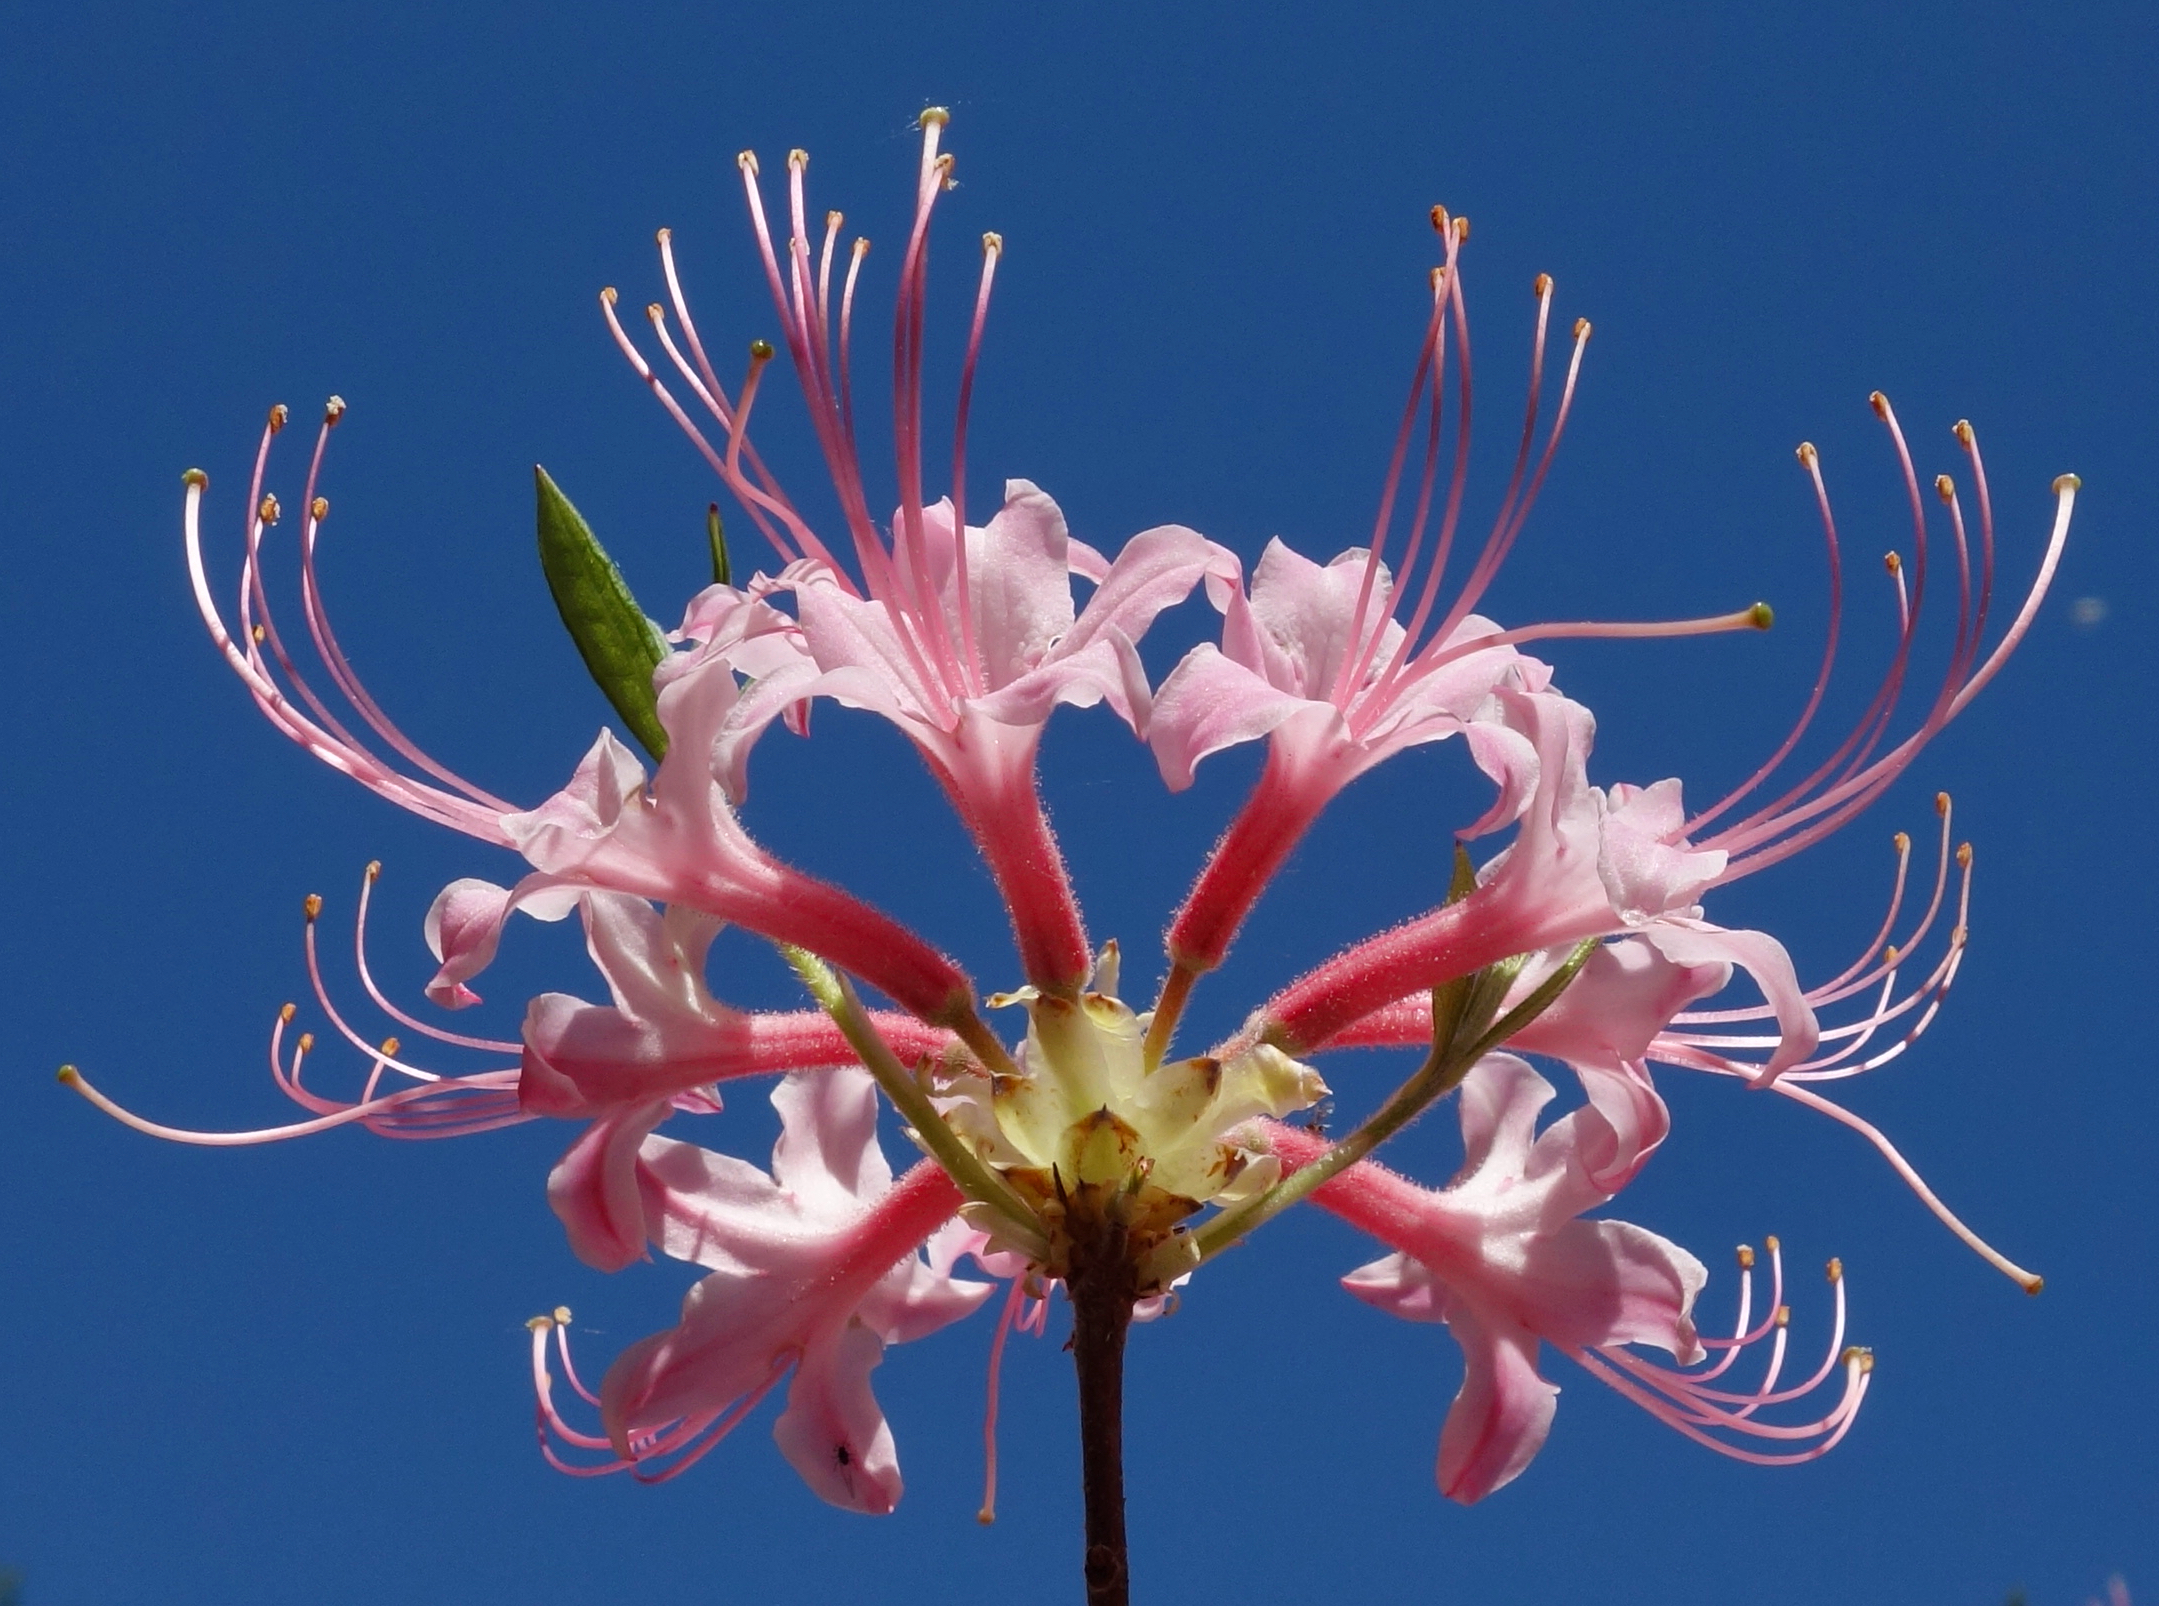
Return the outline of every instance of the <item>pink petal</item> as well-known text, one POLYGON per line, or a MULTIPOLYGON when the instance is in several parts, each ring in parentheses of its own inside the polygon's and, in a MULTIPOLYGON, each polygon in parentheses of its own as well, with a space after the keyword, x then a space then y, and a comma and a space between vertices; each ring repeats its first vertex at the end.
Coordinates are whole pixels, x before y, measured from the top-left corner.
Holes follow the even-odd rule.
POLYGON ((637 1170, 638 1147, 670 1109, 665 1099, 644 1106, 624 1108, 593 1122, 551 1171, 547 1188, 549 1203, 565 1227, 573 1253, 588 1264, 605 1271, 618 1271, 644 1257, 647 1225, 637 1170))
POLYGON ((1450 1301, 1446 1320, 1464 1355, 1464 1381, 1445 1419, 1436 1468, 1441 1493, 1463 1504, 1475 1503, 1520 1475, 1544 1443, 1556 1411, 1557 1388, 1536 1372, 1538 1337, 1508 1323, 1491 1323, 1460 1300, 1450 1301))
POLYGON ((860 1323, 849 1322, 835 1333, 812 1341, 797 1363, 786 1410, 774 1425, 774 1441, 814 1493, 833 1505, 871 1515, 890 1514, 903 1492, 892 1434, 872 1391, 868 1374, 881 1362, 884 1343, 860 1323))
POLYGON ((815 1073, 790 1075, 778 1084, 770 1097, 783 1122, 781 1135, 774 1149, 772 1174, 779 1186, 796 1196, 807 1210, 826 1216, 843 1215, 883 1196, 892 1186, 892 1172, 875 1136, 879 1097, 872 1075, 858 1064, 815 1073))
POLYGON ((502 928, 510 913, 521 906, 537 919, 557 921, 577 904, 578 890, 563 886, 556 878, 542 874, 525 877, 514 890, 470 877, 453 882, 438 895, 424 920, 425 939, 441 966, 424 990, 430 1000, 446 1008, 463 1008, 481 1000, 464 982, 490 965, 498 949, 502 928))
POLYGON ((1772 1008, 1780 1028, 1779 1046, 1751 1085, 1767 1086, 1786 1068, 1811 1056, 1820 1042, 1820 1028, 1786 949, 1767 933, 1749 930, 1730 930, 1692 919, 1666 918, 1643 928, 1643 936, 1670 959, 1683 964, 1731 964, 1746 970, 1772 1008))

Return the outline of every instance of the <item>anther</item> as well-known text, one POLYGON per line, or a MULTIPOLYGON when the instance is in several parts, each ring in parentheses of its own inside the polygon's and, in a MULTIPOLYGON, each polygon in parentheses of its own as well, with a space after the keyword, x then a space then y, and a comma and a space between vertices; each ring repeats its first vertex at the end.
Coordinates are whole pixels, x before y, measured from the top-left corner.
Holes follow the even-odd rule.
POLYGON ((665 312, 661 304, 656 301, 647 304, 645 311, 648 320, 656 326, 664 322, 665 312))
POLYGON ((1884 560, 1885 568, 1893 576, 1901 572, 1902 566, 1902 560, 1898 553, 1893 550, 1885 554, 1884 560))
POLYGON ((1795 455, 1801 464, 1811 469, 1817 464, 1819 453, 1811 441, 1802 441, 1796 449, 1795 455))
POLYGON ((381 863, 378 859, 369 862, 365 869, 364 874, 366 881, 371 884, 378 879, 382 869, 381 863))
POLYGON ((809 164, 809 154, 805 149, 797 147, 790 150, 787 159, 790 169, 798 168, 806 169, 809 164))
POLYGON ((671 227, 663 226, 656 230, 655 237, 656 244, 664 247, 671 242, 672 232, 671 227))
POLYGON ((1935 804, 1935 809, 1938 815, 1947 817, 1951 809, 1951 796, 1945 791, 1936 793, 1935 804))
POLYGON ((310 512, 313 519, 318 523, 325 519, 329 510, 329 503, 326 497, 317 496, 310 505, 310 512))
POLYGON ((2073 473, 2066 473, 2057 477, 2052 484, 2053 491, 2058 495, 2066 491, 2074 492, 2081 489, 2081 478, 2073 473))
POLYGON ((1457 242, 1466 241, 1470 235, 1470 221, 1466 215, 1457 215, 1453 221, 1457 242))
POLYGON ((565 1305, 558 1305, 552 1313, 555 1324, 562 1326, 568 1326, 572 1320, 572 1310, 565 1305))
POLYGON ((1939 499, 1946 504, 1954 502, 1955 496, 1955 484, 1949 475, 1944 474, 1936 476, 1935 487, 1939 499))
POLYGON ((289 418, 289 410, 285 404, 279 403, 270 408, 268 416, 268 427, 273 434, 283 430, 289 418))
POLYGON ((825 220, 828 231, 836 232, 841 226, 844 220, 842 212, 836 209, 828 210, 825 216, 825 220))
POLYGON ((1448 226, 1449 213, 1444 205, 1436 204, 1430 209, 1429 216, 1431 225, 1435 231, 1444 234, 1448 226))
POLYGON ((1573 327, 1573 338, 1577 343, 1586 342, 1592 331, 1592 323, 1585 317, 1577 319, 1573 327))
POLYGON ((65 1085, 73 1085, 78 1082, 80 1073, 73 1064, 63 1064, 56 1073, 56 1080, 65 1085))
POLYGON ((281 508, 275 496, 266 493, 259 504, 257 512, 258 519, 266 525, 274 525, 280 520, 281 508))
POLYGON ((932 106, 924 109, 918 118, 918 127, 926 128, 933 125, 941 127, 949 124, 950 114, 945 107, 932 106))
POLYGON ((1877 416, 1886 420, 1889 415, 1889 401, 1885 394, 1877 390, 1870 393, 1869 398, 1869 405, 1877 416))
POLYGON ((1751 1270, 1755 1263, 1755 1252, 1751 1245, 1742 1244, 1737 1247, 1737 1263, 1742 1270, 1751 1270))
POLYGON ((320 915, 323 905, 323 899, 318 895, 309 893, 304 900, 303 905, 305 919, 310 923, 314 922, 320 915))
POLYGON ((537 1332, 543 1332, 551 1330, 555 1325, 554 1317, 547 1314, 540 1314, 528 1319, 526 1324, 528 1331, 537 1332))
POLYGON ((1900 830, 1893 835, 1893 847, 1897 853, 1901 855, 1908 852, 1910 848, 1910 839, 1908 834, 1900 830))
POLYGON ((1892 967, 1896 966, 1900 962, 1901 952, 1897 945, 1891 944, 1884 948, 1883 959, 1885 964, 1892 967))
POLYGON ((1968 420, 1960 419, 1952 427, 1952 433, 1959 442, 1968 449, 1974 445, 1974 431, 1968 420))
POLYGON ((1775 1310, 1773 1319, 1776 1326, 1780 1328, 1788 1327, 1790 1319, 1790 1307, 1786 1305, 1779 1305, 1775 1310))
POLYGON ((1540 272, 1533 280, 1533 295, 1540 300, 1549 296, 1553 290, 1553 280, 1549 274, 1540 272))
POLYGON ((303 1054, 311 1052, 314 1045, 314 1036, 311 1032, 302 1034, 298 1040, 298 1049, 303 1054))
POLYGON ((396 1056, 401 1046, 400 1039, 392 1035, 386 1037, 382 1042, 379 1052, 385 1058, 396 1056))
POLYGON ((758 160, 754 151, 746 149, 738 153, 737 160, 738 168, 753 178, 759 173, 758 160))
POLYGON ((252 641, 259 646, 266 640, 267 633, 265 627, 258 623, 252 627, 250 634, 252 641))
POLYGON ((341 396, 333 394, 326 402, 324 412, 325 425, 335 426, 340 420, 347 409, 347 403, 341 396))
POLYGON ((1872 1373, 1874 1363, 1873 1353, 1870 1348, 1857 1345, 1847 1346, 1840 1356, 1840 1363, 1848 1366, 1856 1363, 1862 1374, 1872 1373))
POLYGON ((290 1024, 296 1014, 296 1005, 289 1001, 280 1007, 279 1018, 282 1022, 290 1024))
POLYGON ((766 340, 759 338, 750 343, 749 351, 752 360, 760 363, 771 360, 775 353, 775 348, 766 340))
POLYGON ((1774 624, 1774 610, 1765 602, 1757 602, 1747 613, 1748 622, 1752 628, 1764 631, 1769 630, 1774 624))
POLYGON ((1826 1271, 1827 1280, 1833 1284, 1840 1281, 1843 1273, 1841 1258, 1833 1257, 1827 1262, 1826 1271))
POLYGON ((1767 1235, 1764 1240, 1765 1248, 1772 1254, 1777 1253, 1781 1247, 1780 1239, 1775 1235, 1767 1235))
POLYGON ((982 243, 985 254, 992 255, 1000 255, 1004 247, 1004 242, 1000 233, 989 231, 982 236, 982 243))
POLYGON ((183 485, 196 490, 205 490, 208 485, 208 475, 198 468, 191 468, 183 472, 183 485))
POLYGON ((871 248, 871 243, 867 237, 857 237, 852 246, 852 254, 858 259, 866 257, 871 248))
POLYGON ((1959 845, 1956 851, 1956 861, 1961 869, 1968 869, 1972 866, 1974 854, 1972 844, 1968 841, 1959 845))
POLYGON ((604 286, 600 292, 600 298, 604 304, 611 307, 615 305, 619 298, 617 289, 612 286, 604 286))

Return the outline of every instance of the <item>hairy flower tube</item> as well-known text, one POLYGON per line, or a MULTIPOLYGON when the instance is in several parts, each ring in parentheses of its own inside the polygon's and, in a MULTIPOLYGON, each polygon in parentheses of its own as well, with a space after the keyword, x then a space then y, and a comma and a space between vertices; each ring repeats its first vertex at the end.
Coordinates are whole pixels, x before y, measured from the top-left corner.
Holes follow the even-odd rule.
POLYGON ((315 669, 304 671, 272 615, 266 567, 281 506, 265 487, 279 407, 254 459, 230 617, 217 605, 201 521, 206 477, 186 476, 185 550, 212 641, 273 726, 382 797, 524 860, 521 877, 454 881, 427 915, 433 1006, 470 1009, 515 915, 580 919, 607 1001, 554 991, 530 1000, 514 1037, 462 1032, 385 994, 369 968, 366 926, 377 866, 363 878, 351 965, 367 1001, 445 1063, 359 1030, 326 977, 311 896, 304 952, 317 1005, 368 1068, 353 1097, 304 1080, 315 1044, 286 1004, 270 1029, 272 1078, 306 1118, 253 1132, 193 1133, 135 1116, 67 1068, 81 1093, 142 1131, 191 1142, 248 1144, 354 1124, 388 1137, 456 1137, 544 1117, 578 1124, 544 1191, 580 1259, 616 1272, 657 1257, 694 1268, 677 1325, 625 1347, 591 1386, 572 1361, 567 1311, 533 1319, 531 1360, 544 1453, 565 1471, 670 1478, 710 1451, 785 1382, 776 1440, 815 1494, 851 1511, 888 1512, 902 1493, 895 1436, 869 1384, 886 1352, 996 1303, 986 1438, 994 1508, 996 1387, 1006 1339, 1069 1304, 1080 1400, 1088 1599, 1127 1601, 1120 1393, 1130 1324, 1167 1314, 1217 1255, 1307 1201, 1369 1233, 1385 1252, 1341 1279, 1366 1304, 1449 1329, 1465 1366, 1438 1448, 1440 1491, 1472 1503, 1524 1474, 1555 1421, 1548 1347, 1690 1439, 1751 1463, 1809 1459, 1845 1437, 1872 1382, 1872 1354, 1846 1341, 1846 1279, 1833 1260, 1829 1343, 1818 1365, 1792 1361, 1784 1257, 1770 1239, 1766 1305, 1745 1248, 1730 1328, 1698 1325, 1709 1270, 1687 1249, 1602 1211, 1673 1138, 1658 1067, 1718 1075, 1825 1112, 1871 1141, 1955 1232, 2029 1289, 2039 1283, 1950 1214, 1884 1134, 1816 1089, 1899 1058, 1943 1006, 1966 949, 1972 862, 1943 797, 1931 889, 1908 917, 1912 841, 1900 833, 1888 912, 1849 967, 1808 984, 1776 937, 1711 920, 1715 889, 1809 849, 1873 803, 1997 672, 2033 621, 2066 540, 2077 481, 2063 475, 2038 570, 2007 627, 1991 635, 1996 519, 1974 432, 1957 424, 1974 514, 1946 475, 1932 515, 1895 412, 1874 397, 1909 495, 1911 548, 1889 564, 1897 627, 1889 668, 1846 735, 1795 766, 1826 699, 1842 626, 1842 559, 1819 453, 1799 449, 1825 535, 1833 610, 1820 671, 1796 725, 1737 790, 1690 810, 1680 780, 1593 782, 1594 715, 1526 645, 1571 637, 1701 636, 1766 628, 1762 605, 1703 620, 1500 625, 1477 610, 1524 529, 1579 391, 1589 325, 1578 321, 1556 408, 1542 424, 1552 281, 1538 277, 1526 414, 1496 515, 1468 553, 1471 380, 1464 219, 1435 209, 1441 259, 1370 538, 1324 561, 1272 542, 1252 567, 1194 531, 1164 524, 1105 552, 1076 538, 1047 492, 1016 477, 983 525, 967 516, 965 433, 1002 240, 987 235, 962 355, 947 494, 932 500, 924 459, 931 216, 953 173, 941 111, 927 112, 893 317, 891 518, 876 518, 850 352, 868 245, 841 250, 838 212, 813 235, 803 152, 790 154, 780 233, 746 154, 743 192, 781 333, 728 389, 690 312, 666 231, 649 361, 602 295, 616 343, 770 545, 777 567, 736 582, 714 519, 715 578, 663 636, 544 475, 541 552, 571 636, 655 768, 603 729, 557 794, 524 808, 465 780, 411 743, 363 686, 331 625, 317 572, 324 452, 345 405, 329 404, 306 472, 295 568, 315 669), (1015 964, 993 995, 897 918, 761 848, 744 823, 750 750, 775 721, 808 738, 816 698, 879 714, 906 734, 966 826, 1011 916, 1015 964), (1285 978, 1226 1040, 1177 1053, 1185 1009, 1315 818, 1356 777, 1410 748, 1454 738, 1494 789, 1422 913, 1285 978), (1149 1009, 1127 1000, 1119 945, 1090 938, 1035 775, 1049 717, 1060 704, 1105 705, 1146 744, 1173 792, 1214 752, 1265 740, 1260 778, 1169 918, 1162 988, 1149 1009), (820 535, 750 440, 757 395, 784 346, 845 528, 820 535), (659 1130, 718 1110, 726 1082, 770 1077, 783 1130, 769 1170, 659 1130), (774 944, 803 982, 810 1008, 754 1012, 714 995, 706 954, 725 927, 774 944), (1376 1158, 1391 1138, 1446 1098, 1458 1102, 1463 1164, 1435 1187, 1376 1158), (1943 590, 1942 518, 1956 597, 1947 666, 1915 716, 1902 716, 1929 590, 1943 590), (1156 617, 1198 591, 1222 632, 1153 679, 1140 649, 1156 617), (1323 1080, 1312 1059, 1359 1047, 1414 1050, 1417 1067, 1389 1092, 1347 1057, 1323 1080), (883 1102, 921 1157, 896 1175, 875 1134, 883 1102), (1582 1095, 1547 1123, 1555 1088, 1524 1056, 1567 1066, 1582 1095), (1330 1138, 1309 1113, 1325 1098, 1356 1119, 1330 1138), (1760 998, 1719 999, 1738 973, 1760 998))

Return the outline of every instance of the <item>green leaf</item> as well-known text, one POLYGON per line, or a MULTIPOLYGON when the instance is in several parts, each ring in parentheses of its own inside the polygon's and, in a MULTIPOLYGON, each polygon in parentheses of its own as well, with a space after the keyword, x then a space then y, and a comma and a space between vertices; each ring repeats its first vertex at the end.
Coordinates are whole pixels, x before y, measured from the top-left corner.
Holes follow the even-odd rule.
POLYGON ((707 529, 714 583, 722 585, 731 585, 731 566, 718 504, 708 504, 707 529))
POLYGON ((658 717, 652 674, 669 650, 662 632, 639 608, 617 568, 581 516, 544 470, 536 465, 538 546, 541 565, 558 611, 591 676, 636 739, 656 760, 665 756, 668 741, 658 717))

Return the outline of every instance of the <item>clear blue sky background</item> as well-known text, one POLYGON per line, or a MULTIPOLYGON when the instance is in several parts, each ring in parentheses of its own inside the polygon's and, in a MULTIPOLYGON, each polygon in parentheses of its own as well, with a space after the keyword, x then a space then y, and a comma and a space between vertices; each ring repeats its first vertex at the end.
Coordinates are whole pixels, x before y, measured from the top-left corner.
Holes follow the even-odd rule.
MULTIPOLYGON (((600 527, 653 611, 671 618, 700 579, 705 472, 612 352, 592 300, 606 282, 639 307, 657 288, 650 231, 672 224, 715 346, 772 333, 733 179, 736 150, 813 150, 814 205, 842 205, 873 237, 877 347, 923 104, 950 104, 962 187, 947 203, 934 354, 949 370, 973 234, 995 227, 1009 245, 978 400, 976 502, 1007 472, 1039 479, 1097 544, 1176 519, 1254 554, 1276 532, 1322 555, 1363 536, 1418 325, 1433 201, 1470 213, 1488 510, 1518 390, 1535 271, 1598 325, 1571 442, 1492 607, 1506 618, 1685 615, 1772 599, 1774 636, 1554 653, 1566 684, 1600 712, 1599 778, 1727 786, 1775 741, 1803 693, 1823 611, 1817 534, 1792 444, 1820 442, 1853 547, 1855 672, 1880 662, 1888 618, 1872 555, 1904 538, 1890 461, 1864 397, 1890 391, 1929 471, 1953 465, 1948 423, 1969 415, 1987 443, 2012 584, 2036 561, 2057 471, 2087 482, 2061 584, 2011 669, 1895 795, 1831 848, 1719 898, 1712 913, 1776 930, 1818 976, 1873 930, 1895 828, 1924 832, 1940 785, 1981 852, 1973 948, 1951 1007, 1918 1052, 1856 1093, 1967 1216, 2050 1280, 2030 1301, 1952 1242, 1857 1141, 1786 1102, 1667 1075, 1678 1129, 1621 1210, 1699 1250, 1716 1270, 1704 1311, 1728 1311, 1730 1243, 1783 1233, 1805 1333, 1827 1303, 1811 1266, 1841 1253, 1878 1385, 1846 1446, 1811 1468, 1759 1472, 1702 1453, 1555 1359, 1565 1394, 1549 1448, 1519 1483, 1466 1512, 1436 1496, 1430 1455, 1458 1362, 1444 1335, 1357 1307, 1332 1282, 1370 1251, 1323 1219, 1276 1227, 1135 1342, 1129 1397, 1135 1567, 1150 1601, 1368 1600, 1993 1606, 2021 1582, 2043 1606, 2075 1606, 2113 1571, 2159 1594, 2159 1207, 2149 1055, 2152 721, 2155 34, 2148 6, 1247 6, 175 5, 9 9, 0 75, 0 458, 9 492, 0 675, 8 737, 0 1159, 0 1561, 25 1569, 31 1606, 591 1600, 965 1602, 1074 1593, 1078 1509, 1069 1370, 1053 1336, 1008 1358, 1003 1521, 974 1524, 986 1318, 892 1354, 878 1376, 909 1479, 902 1513, 878 1523, 819 1506, 753 1424, 692 1474, 659 1490, 558 1478, 532 1448, 522 1319, 567 1301, 592 1361, 668 1319, 687 1277, 667 1264, 603 1279, 568 1255, 539 1189, 562 1128, 403 1146, 352 1133, 236 1155, 165 1148, 103 1121, 50 1081, 64 1058, 161 1117, 223 1127, 286 1119, 262 1067, 273 1010, 302 989, 299 900, 321 890, 340 919, 369 857, 386 861, 377 954, 399 988, 426 975, 417 919, 444 880, 515 866, 381 805, 274 737, 202 640, 179 562, 179 471, 204 466, 226 560, 263 406, 353 402, 332 459, 329 577, 345 638, 382 699, 437 753, 514 798, 559 786, 605 713, 555 624, 531 555, 530 464, 543 460, 600 527)), ((927 783, 884 728, 838 716, 760 753, 750 821, 770 842, 918 923, 992 984, 1009 976, 997 909, 927 783)), ((1451 747, 1362 782, 1312 840, 1196 1015, 1215 1031, 1335 944, 1431 900, 1480 791, 1451 747)), ((1153 936, 1252 769, 1248 754, 1167 802, 1134 745, 1099 713, 1053 727, 1048 784, 1092 918, 1151 980, 1153 936)), ((530 991, 598 989, 570 933, 525 927, 490 990, 501 1029, 530 991)), ((777 967, 746 943, 720 960, 734 997, 786 1002, 777 967)), ((751 1092, 710 1130, 761 1157, 770 1115, 751 1092)), ((815 484, 793 410, 774 406, 763 440, 815 484)), ((1452 1165, 1447 1119, 1414 1133, 1410 1160, 1436 1178, 1452 1165)), ((1387 1066, 1332 1066, 1346 1106, 1377 1095, 1387 1066)))

